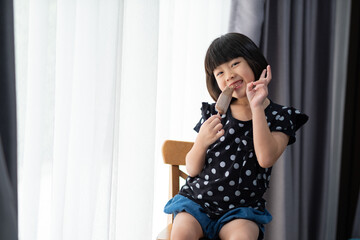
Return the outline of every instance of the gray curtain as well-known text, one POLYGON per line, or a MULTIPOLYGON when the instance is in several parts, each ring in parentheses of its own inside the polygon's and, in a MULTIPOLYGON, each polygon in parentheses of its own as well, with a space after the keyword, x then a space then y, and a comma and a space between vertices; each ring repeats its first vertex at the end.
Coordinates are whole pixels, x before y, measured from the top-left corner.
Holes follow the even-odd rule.
POLYGON ((300 109, 309 116, 309 121, 297 134, 297 142, 288 148, 273 168, 271 186, 265 197, 268 201, 267 207, 273 216, 273 221, 266 226, 265 239, 288 239, 301 240, 336 239, 336 229, 338 198, 339 172, 341 156, 342 129, 346 80, 346 72, 348 32, 350 9, 350 1, 324 0, 285 0, 249 1, 233 0, 231 9, 230 30, 243 33, 249 36, 257 36, 261 32, 260 41, 254 40, 262 50, 272 68, 273 79, 269 87, 269 98, 281 104, 290 105, 300 109), (254 20, 238 17, 244 14, 242 9, 253 9, 260 20, 264 19, 263 24, 256 24, 252 30, 247 27, 254 20), (247 5, 251 5, 245 8, 240 5, 247 5))
POLYGON ((14 45, 13 9, 13 4, 12 0, 1 0, 0 3, 0 239, 9 240, 18 239, 18 225, 17 202, 17 149, 16 126, 16 112, 15 89, 15 68, 14 45))

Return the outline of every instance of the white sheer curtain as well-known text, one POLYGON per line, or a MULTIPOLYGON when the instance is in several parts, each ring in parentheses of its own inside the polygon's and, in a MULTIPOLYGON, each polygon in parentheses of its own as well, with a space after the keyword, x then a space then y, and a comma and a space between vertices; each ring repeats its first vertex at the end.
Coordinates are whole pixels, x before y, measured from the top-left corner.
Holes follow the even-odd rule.
POLYGON ((166 224, 166 216, 161 212, 168 196, 168 169, 161 163, 160 148, 162 141, 167 138, 194 140, 192 128, 199 118, 200 102, 209 100, 204 81, 203 59, 206 48, 213 38, 227 31, 230 1, 215 1, 103 0, 14 0, 15 13, 19 159, 19 236, 21 240, 34 239, 150 239, 166 224))
POLYGON ((188 141, 195 141, 196 134, 193 128, 200 119, 200 113, 201 102, 206 101, 213 102, 207 91, 205 80, 204 59, 206 51, 211 42, 217 37, 227 32, 230 14, 230 0, 172 1, 162 0, 160 6, 159 65, 158 76, 156 134, 155 168, 154 209, 153 216, 154 230, 154 234, 158 233, 166 224, 167 220, 166 216, 163 212, 163 208, 168 199, 169 179, 169 171, 168 167, 162 163, 161 146, 164 140, 169 139, 174 139, 188 141))

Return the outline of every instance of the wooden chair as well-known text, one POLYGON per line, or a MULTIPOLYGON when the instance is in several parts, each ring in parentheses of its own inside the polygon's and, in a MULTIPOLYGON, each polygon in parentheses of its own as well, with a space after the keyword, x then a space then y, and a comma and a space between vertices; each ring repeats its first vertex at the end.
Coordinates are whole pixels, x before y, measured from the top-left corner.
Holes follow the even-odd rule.
MULTIPOLYGON (((170 165, 170 180, 169 197, 171 198, 175 196, 179 191, 179 183, 180 183, 179 179, 181 176, 184 180, 189 176, 181 170, 178 166, 185 165, 185 158, 187 153, 189 152, 193 145, 193 142, 189 142, 170 140, 166 140, 162 147, 162 152, 164 163, 170 165)), ((168 226, 158 235, 157 240, 170 240, 171 231, 172 225, 172 218, 171 215, 168 221, 168 226)))

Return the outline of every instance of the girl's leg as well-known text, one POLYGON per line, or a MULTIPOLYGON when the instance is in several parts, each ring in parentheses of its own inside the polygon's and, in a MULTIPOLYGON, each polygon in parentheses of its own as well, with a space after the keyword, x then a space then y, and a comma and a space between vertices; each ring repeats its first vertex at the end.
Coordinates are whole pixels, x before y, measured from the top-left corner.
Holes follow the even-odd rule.
POLYGON ((190 214, 186 212, 182 212, 177 214, 174 220, 171 233, 171 240, 196 240, 200 239, 203 235, 203 232, 200 223, 190 214))
POLYGON ((235 219, 225 224, 221 229, 219 233, 219 236, 221 240, 256 240, 258 239, 259 231, 260 231, 258 225, 254 222, 249 220, 243 219, 235 219))

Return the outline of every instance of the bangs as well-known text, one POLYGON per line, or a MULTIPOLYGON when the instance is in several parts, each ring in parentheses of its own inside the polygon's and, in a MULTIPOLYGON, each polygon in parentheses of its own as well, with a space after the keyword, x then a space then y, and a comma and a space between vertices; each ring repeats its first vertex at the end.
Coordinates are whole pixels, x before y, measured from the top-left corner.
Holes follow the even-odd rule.
POLYGON ((246 48, 248 44, 244 43, 239 37, 238 35, 228 34, 220 37, 212 42, 207 51, 205 59, 205 69, 208 74, 212 74, 215 68, 222 64, 227 62, 235 58, 242 57, 248 59, 249 52, 246 48))
POLYGON ((235 58, 240 57, 234 50, 234 48, 233 48, 227 44, 223 44, 221 43, 223 42, 219 41, 215 43, 213 47, 209 49, 206 59, 205 66, 207 70, 210 73, 212 73, 216 67, 231 60, 235 58))

